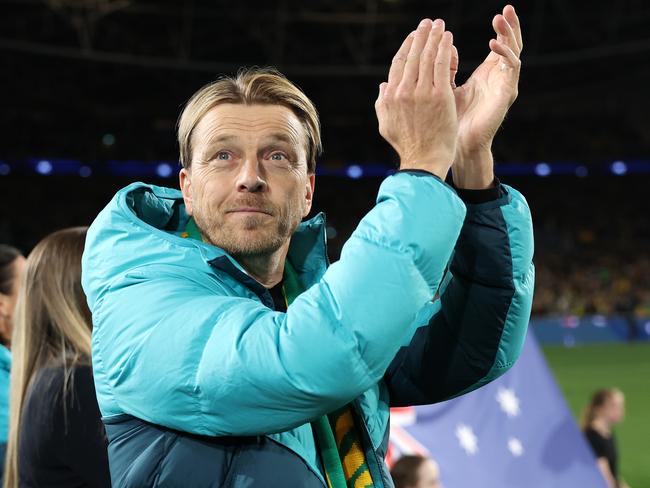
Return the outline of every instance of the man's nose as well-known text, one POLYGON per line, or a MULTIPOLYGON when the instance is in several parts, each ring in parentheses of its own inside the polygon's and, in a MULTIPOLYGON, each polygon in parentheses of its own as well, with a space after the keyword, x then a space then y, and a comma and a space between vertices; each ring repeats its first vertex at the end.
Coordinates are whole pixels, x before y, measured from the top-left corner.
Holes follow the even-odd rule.
POLYGON ((254 157, 246 158, 241 167, 238 175, 237 184, 237 191, 258 192, 263 191, 267 185, 263 172, 263 167, 255 156, 254 157))

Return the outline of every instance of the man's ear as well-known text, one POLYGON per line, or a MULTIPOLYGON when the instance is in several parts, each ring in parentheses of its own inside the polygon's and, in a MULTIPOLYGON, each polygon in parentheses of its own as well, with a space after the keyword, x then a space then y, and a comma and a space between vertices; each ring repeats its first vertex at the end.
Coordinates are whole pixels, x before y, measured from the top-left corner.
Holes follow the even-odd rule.
POLYGON ((307 174, 307 180, 305 186, 305 205, 302 217, 306 217, 311 210, 313 201, 313 197, 315 189, 315 174, 307 174))
POLYGON ((191 175, 190 170, 186 168, 182 168, 179 173, 179 181, 180 187, 183 197, 186 209, 186 213, 191 216, 193 212, 193 203, 192 194, 191 175))

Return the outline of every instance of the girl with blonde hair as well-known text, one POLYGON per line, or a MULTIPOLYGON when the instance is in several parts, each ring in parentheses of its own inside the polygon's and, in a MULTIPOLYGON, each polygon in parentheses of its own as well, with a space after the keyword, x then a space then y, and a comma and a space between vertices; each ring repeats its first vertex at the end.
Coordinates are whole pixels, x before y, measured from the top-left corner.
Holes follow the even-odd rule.
POLYGON ((11 375, 9 436, 4 481, 4 488, 23 486, 76 487, 99 487, 110 486, 105 436, 95 395, 90 359, 92 321, 81 286, 81 260, 86 234, 86 228, 70 228, 53 233, 41 241, 29 255, 16 309, 12 344, 13 360, 11 375))

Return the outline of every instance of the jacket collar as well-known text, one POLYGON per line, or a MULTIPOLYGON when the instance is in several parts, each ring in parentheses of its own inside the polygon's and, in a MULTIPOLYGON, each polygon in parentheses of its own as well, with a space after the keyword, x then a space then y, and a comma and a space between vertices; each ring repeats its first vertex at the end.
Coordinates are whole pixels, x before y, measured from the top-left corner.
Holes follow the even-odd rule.
MULTIPOLYGON (((204 261, 213 267, 228 274, 252 290, 266 304, 270 300, 264 287, 246 273, 244 269, 235 259, 222 249, 207 243, 183 238, 173 233, 186 227, 189 217, 186 213, 180 190, 141 183, 136 183, 127 188, 125 194, 125 202, 131 213, 160 237, 185 246, 190 244, 198 248, 204 261)), ((308 288, 322 277, 329 263, 327 255, 325 216, 322 212, 309 220, 301 222, 291 238, 288 257, 298 274, 304 287, 308 288)))

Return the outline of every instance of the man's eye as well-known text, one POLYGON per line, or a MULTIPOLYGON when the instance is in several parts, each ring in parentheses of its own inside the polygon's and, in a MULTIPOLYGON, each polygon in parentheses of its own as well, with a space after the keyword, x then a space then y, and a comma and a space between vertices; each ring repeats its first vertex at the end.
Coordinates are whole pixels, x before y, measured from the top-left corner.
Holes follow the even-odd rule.
POLYGON ((275 161, 283 161, 287 160, 287 156, 282 153, 275 153, 271 154, 269 159, 275 161))
POLYGON ((218 152, 215 157, 216 160, 226 161, 231 159, 231 155, 227 152, 225 152, 221 151, 223 152, 218 152))

